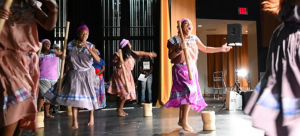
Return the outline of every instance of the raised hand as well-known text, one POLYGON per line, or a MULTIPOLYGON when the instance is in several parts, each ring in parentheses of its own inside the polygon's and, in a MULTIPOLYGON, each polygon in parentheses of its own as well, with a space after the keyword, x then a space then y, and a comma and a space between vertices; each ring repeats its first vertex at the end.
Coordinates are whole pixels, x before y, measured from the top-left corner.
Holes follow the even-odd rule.
POLYGON ((155 52, 151 52, 149 57, 152 58, 158 57, 157 56, 157 54, 155 52))

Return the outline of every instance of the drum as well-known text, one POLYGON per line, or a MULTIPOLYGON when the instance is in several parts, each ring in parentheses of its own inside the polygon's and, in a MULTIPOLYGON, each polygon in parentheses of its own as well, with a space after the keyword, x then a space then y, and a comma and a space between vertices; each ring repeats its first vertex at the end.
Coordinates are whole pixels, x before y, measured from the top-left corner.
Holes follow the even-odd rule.
POLYGON ((145 103, 143 106, 143 112, 144 116, 152 116, 152 103, 145 103))
POLYGON ((44 128, 44 112, 37 112, 36 123, 36 127, 39 128, 44 128))
POLYGON ((201 114, 202 119, 203 123, 203 130, 209 131, 214 130, 216 129, 215 122, 215 112, 213 111, 202 111, 201 114))

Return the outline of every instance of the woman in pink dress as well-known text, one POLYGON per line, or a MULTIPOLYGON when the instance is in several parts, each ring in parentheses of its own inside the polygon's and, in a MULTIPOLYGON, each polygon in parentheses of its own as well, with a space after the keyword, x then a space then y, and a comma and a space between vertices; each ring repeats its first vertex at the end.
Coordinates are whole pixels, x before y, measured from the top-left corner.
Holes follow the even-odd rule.
POLYGON ((266 72, 256 87, 245 109, 245 113, 249 114, 252 118, 253 126, 260 129, 264 130, 266 135, 271 136, 300 136, 300 77, 299 79, 300 71, 300 22, 300 0, 269 0, 264 2, 264 10, 278 15, 278 19, 283 22, 281 25, 276 28, 271 39, 268 54, 266 66, 266 72))
POLYGON ((133 51, 130 46, 132 46, 128 40, 124 39, 120 42, 120 48, 122 49, 123 57, 123 62, 119 60, 119 54, 114 54, 114 59, 112 63, 113 66, 116 66, 116 68, 112 75, 110 80, 110 84, 108 89, 108 93, 113 94, 117 94, 117 96, 121 99, 118 105, 118 107, 117 112, 119 116, 125 116, 129 114, 123 111, 123 107, 127 99, 128 100, 134 100, 136 99, 134 79, 131 72, 133 70, 135 62, 135 59, 139 59, 139 56, 148 56, 152 58, 157 56, 155 52, 150 53, 150 52, 137 51, 133 51), (126 89, 124 75, 121 66, 123 63, 126 70, 126 74, 128 82, 128 86, 129 90, 127 91, 126 89))
MULTIPOLYGON (((11 7, 8 11, 1 8, 0 10, 0 18, 6 19, 0 38, 0 92, 0 104, 1 108, 0 113, 0 135, 3 136, 21 135, 21 128, 26 128, 35 131, 36 129, 34 121, 35 121, 37 109, 36 105, 39 86, 39 78, 38 57, 36 53, 39 49, 41 45, 38 39, 37 22, 43 27, 48 30, 52 30, 56 23, 58 7, 54 0, 44 0, 45 6, 49 9, 47 15, 40 9, 41 3, 34 0, 14 0, 11 7)), ((5 0, 0 0, 1 7, 3 7, 5 0)))
POLYGON ((189 126, 188 121, 188 114, 190 108, 195 110, 199 112, 207 106, 202 96, 199 84, 198 83, 198 71, 196 65, 195 65, 198 58, 198 50, 206 53, 227 52, 232 48, 228 47, 226 43, 221 47, 217 48, 213 47, 208 47, 204 45, 197 36, 191 34, 193 28, 192 23, 189 19, 185 18, 181 19, 181 24, 183 35, 185 38, 184 42, 181 41, 180 34, 169 39, 167 44, 169 51, 169 58, 171 61, 171 63, 174 63, 172 70, 173 85, 172 86, 171 93, 169 101, 164 106, 168 108, 171 107, 180 108, 179 113, 179 120, 178 125, 183 127, 182 128, 187 131, 193 131, 192 127, 189 126), (185 48, 187 48, 193 80, 189 80, 188 70, 184 54, 182 51, 185 48))

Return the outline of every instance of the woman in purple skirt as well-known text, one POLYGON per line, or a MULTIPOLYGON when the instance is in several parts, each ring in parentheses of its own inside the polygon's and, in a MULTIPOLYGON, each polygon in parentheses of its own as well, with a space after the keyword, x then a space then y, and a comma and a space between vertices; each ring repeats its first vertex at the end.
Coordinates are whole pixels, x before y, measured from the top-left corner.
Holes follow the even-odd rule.
POLYGON ((274 32, 272 37, 270 43, 267 61, 267 65, 265 74, 256 87, 245 109, 246 113, 251 115, 254 127, 264 130, 266 135, 271 136, 300 136, 300 77, 299 79, 300 71, 300 0, 270 0, 263 2, 265 12, 268 11, 278 15, 278 19, 283 22, 274 32))
POLYGON ((172 70, 173 83, 171 91, 170 99, 165 105, 166 108, 171 107, 180 108, 179 115, 179 120, 178 125, 183 127, 182 128, 187 131, 193 131, 192 127, 189 126, 187 118, 188 114, 190 108, 195 110, 199 112, 207 106, 202 96, 199 84, 198 83, 198 71, 196 65, 195 65, 198 58, 198 49, 205 53, 228 52, 232 47, 228 47, 226 43, 221 47, 217 48, 213 47, 208 47, 204 45, 197 36, 191 34, 193 28, 192 23, 189 19, 183 18, 181 21, 181 25, 183 33, 183 37, 186 38, 184 42, 181 41, 180 34, 169 39, 167 44, 169 51, 169 58, 171 61, 171 63, 174 63, 172 70), (184 48, 187 48, 193 80, 189 80, 188 69, 186 63, 185 57, 183 51, 184 48))

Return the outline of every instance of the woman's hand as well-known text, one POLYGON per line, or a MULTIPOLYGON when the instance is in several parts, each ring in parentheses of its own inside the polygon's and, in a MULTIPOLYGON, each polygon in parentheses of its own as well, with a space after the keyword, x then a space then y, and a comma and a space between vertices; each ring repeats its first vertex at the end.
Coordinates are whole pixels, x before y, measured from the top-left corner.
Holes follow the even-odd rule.
POLYGON ((3 19, 8 20, 9 16, 9 14, 12 14, 8 11, 3 9, 0 9, 0 18, 3 19))
POLYGON ((149 57, 152 58, 158 57, 156 56, 158 55, 154 52, 150 52, 150 53, 149 57))
POLYGON ((180 45, 180 47, 182 50, 186 48, 187 48, 186 43, 187 42, 182 42, 180 45))
POLYGON ((63 53, 59 55, 59 57, 61 60, 65 60, 66 56, 67 55, 63 55, 63 53))
POLYGON ((233 49, 232 48, 231 46, 227 46, 227 43, 226 43, 224 44, 223 44, 221 48, 222 48, 222 52, 227 52, 231 50, 229 49, 233 49))
POLYGON ((83 47, 84 45, 89 51, 93 51, 93 49, 89 47, 89 45, 85 43, 84 43, 83 47))

